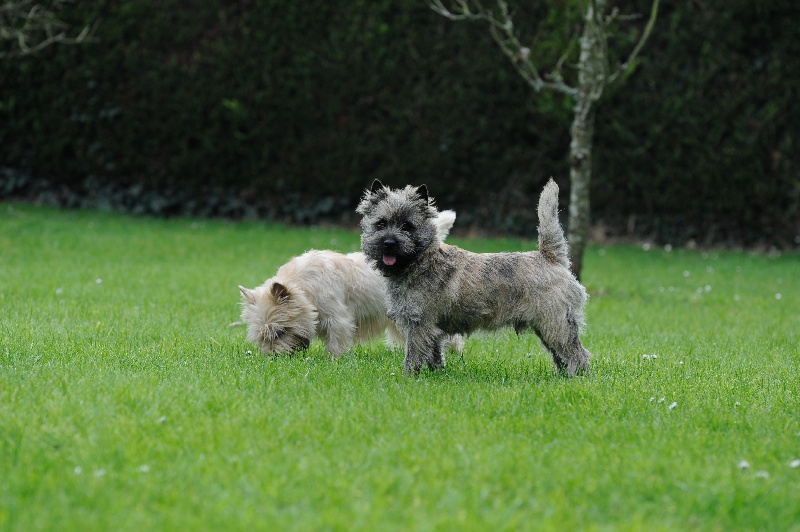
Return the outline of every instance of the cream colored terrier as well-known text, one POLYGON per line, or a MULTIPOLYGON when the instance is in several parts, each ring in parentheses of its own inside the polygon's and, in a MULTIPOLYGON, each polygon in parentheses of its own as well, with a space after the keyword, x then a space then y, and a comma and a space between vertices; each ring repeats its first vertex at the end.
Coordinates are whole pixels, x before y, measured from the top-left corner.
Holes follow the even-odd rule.
MULTIPOLYGON (((386 331, 388 343, 403 344, 404 340, 387 316, 388 301, 384 281, 381 276, 360 252, 345 254, 329 251, 311 250, 291 260, 280 268, 274 276, 253 290, 239 286, 242 296, 242 320, 247 326, 247 340, 259 346, 266 353, 287 353, 308 348, 312 339, 318 337, 325 342, 330 353, 338 358, 355 344, 375 339, 386 331)), ((439 238, 444 239, 455 221, 455 211, 442 211, 434 221, 439 238)), ((464 344, 460 336, 445 338, 442 348, 453 347, 459 350, 464 344)))

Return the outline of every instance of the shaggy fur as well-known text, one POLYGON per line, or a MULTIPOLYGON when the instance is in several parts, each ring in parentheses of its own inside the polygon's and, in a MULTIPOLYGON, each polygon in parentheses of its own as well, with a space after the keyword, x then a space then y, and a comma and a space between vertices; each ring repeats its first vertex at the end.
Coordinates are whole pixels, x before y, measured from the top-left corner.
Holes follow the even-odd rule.
POLYGON ((584 322, 584 307, 589 295, 570 271, 566 241, 558 219, 558 187, 551 179, 544 189, 539 202, 539 252, 477 254, 440 242, 433 222, 438 214, 425 186, 390 189, 376 180, 364 196, 357 209, 362 216, 362 249, 386 279, 389 296, 389 316, 406 339, 405 371, 416 374, 424 366, 434 369, 446 364, 440 342, 444 335, 469 333, 477 329, 490 330, 512 325, 518 333, 533 329, 551 355, 556 367, 571 376, 588 369, 590 354, 581 344, 578 334, 584 322))
MULTIPOLYGON (((402 344, 403 339, 387 316, 387 299, 384 282, 374 268, 369 265, 362 253, 343 254, 331 251, 313 250, 291 260, 280 268, 276 275, 257 288, 250 289, 239 286, 242 296, 242 320, 247 326, 247 339, 258 346, 266 353, 288 353, 307 348, 313 338, 319 337, 325 342, 330 353, 338 357, 357 343, 368 341, 378 337, 386 330, 388 342, 402 344)), ((443 211, 432 223, 440 239, 446 237, 455 219, 454 211, 443 211)), ((464 340, 458 337, 449 339, 448 344, 459 350, 464 340)))

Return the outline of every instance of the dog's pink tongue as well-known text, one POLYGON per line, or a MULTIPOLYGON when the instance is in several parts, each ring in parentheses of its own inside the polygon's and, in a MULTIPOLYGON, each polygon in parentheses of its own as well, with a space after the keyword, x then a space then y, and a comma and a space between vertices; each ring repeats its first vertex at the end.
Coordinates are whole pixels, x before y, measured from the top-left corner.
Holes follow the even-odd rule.
POLYGON ((383 255, 383 260, 384 264, 388 266, 392 266, 396 261, 396 256, 388 255, 383 255))

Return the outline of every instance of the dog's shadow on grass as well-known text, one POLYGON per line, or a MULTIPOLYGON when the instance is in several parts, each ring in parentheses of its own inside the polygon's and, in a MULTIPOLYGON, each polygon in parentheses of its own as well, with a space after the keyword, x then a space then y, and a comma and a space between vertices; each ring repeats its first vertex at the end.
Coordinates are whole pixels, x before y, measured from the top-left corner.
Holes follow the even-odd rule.
POLYGON ((419 375, 426 375, 436 379, 451 379, 464 382, 508 384, 520 381, 531 383, 547 383, 570 380, 565 371, 558 371, 552 362, 550 354, 542 347, 538 339, 532 335, 518 336, 512 332, 497 332, 476 335, 467 339, 464 349, 460 352, 448 352, 446 358, 446 367, 435 371, 425 370, 419 375))
MULTIPOLYGON (((477 341, 460 352, 447 352, 445 367, 433 370, 425 368, 415 375, 408 374, 403 371, 403 350, 396 347, 388 347, 380 343, 356 346, 338 358, 333 358, 320 341, 314 341, 308 349, 288 354, 264 354, 249 347, 242 353, 244 357, 274 362, 286 370, 294 367, 307 366, 311 363, 319 369, 326 367, 338 373, 352 373, 372 372, 377 376, 385 374, 390 377, 443 383, 454 382, 509 386, 519 382, 534 383, 550 383, 570 380, 566 373, 557 371, 546 352, 534 344, 522 344, 511 349, 499 349, 503 345, 489 341, 477 341)), ((590 377, 590 374, 576 377, 580 379, 590 377)))
POLYGON ((530 356, 522 355, 517 357, 505 356, 500 359, 495 360, 483 358, 471 359, 469 353, 450 356, 445 368, 434 370, 422 370, 417 378, 438 381, 451 381, 463 383, 490 384, 505 386, 511 386, 519 382, 532 383, 550 383, 569 379, 565 372, 558 372, 554 366, 543 356, 530 356))
POLYGON ((541 383, 570 380, 565 372, 558 372, 546 353, 541 348, 529 353, 523 348, 516 350, 510 350, 503 353, 489 352, 493 344, 489 344, 490 348, 474 349, 465 349, 461 352, 447 352, 446 357, 446 367, 433 370, 424 368, 417 374, 408 374, 403 371, 403 361, 404 355, 401 349, 379 346, 359 347, 344 356, 355 357, 360 364, 378 364, 377 373, 388 373, 391 377, 404 378, 415 381, 472 383, 481 384, 512 385, 516 382, 541 383))

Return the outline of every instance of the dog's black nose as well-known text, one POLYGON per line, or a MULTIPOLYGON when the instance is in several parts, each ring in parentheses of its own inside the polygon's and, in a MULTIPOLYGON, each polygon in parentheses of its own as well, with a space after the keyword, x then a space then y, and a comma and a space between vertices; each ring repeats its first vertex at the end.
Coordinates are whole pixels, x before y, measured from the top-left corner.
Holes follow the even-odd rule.
POLYGON ((397 244, 397 240, 393 237, 392 238, 391 236, 384 239, 383 242, 384 247, 389 248, 393 247, 397 244))

